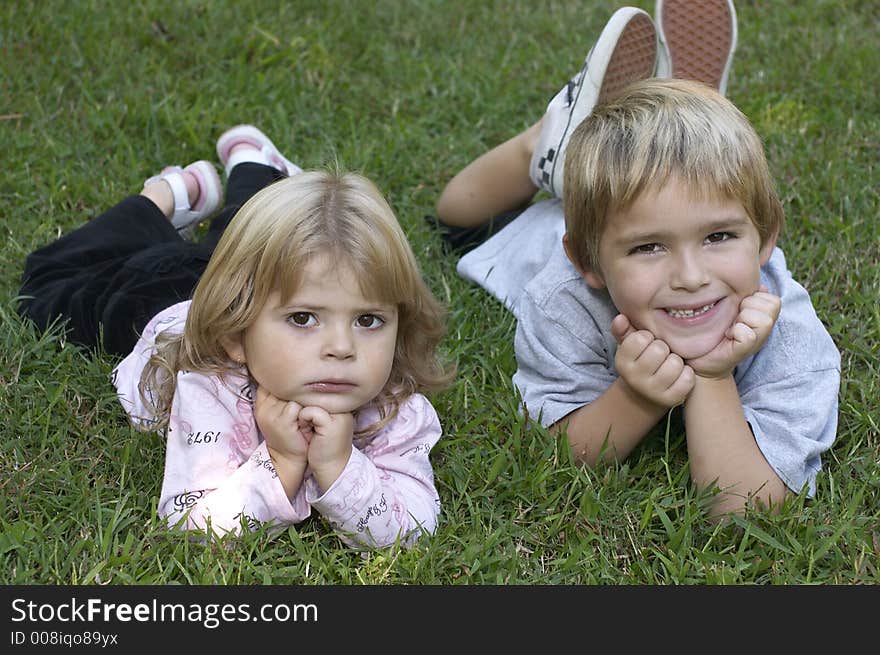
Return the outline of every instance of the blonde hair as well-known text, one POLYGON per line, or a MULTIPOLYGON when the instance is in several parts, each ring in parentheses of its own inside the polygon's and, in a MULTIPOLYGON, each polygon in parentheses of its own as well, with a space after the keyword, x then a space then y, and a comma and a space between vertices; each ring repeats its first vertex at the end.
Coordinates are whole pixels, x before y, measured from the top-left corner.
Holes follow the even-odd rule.
POLYGON ((748 120, 732 103, 716 91, 698 82, 674 79, 648 79, 630 85, 611 101, 596 108, 573 132, 566 152, 563 197, 566 230, 571 255, 586 270, 598 271, 599 242, 611 214, 626 209, 644 192, 660 189, 674 174, 697 198, 738 199, 759 232, 762 245, 782 231, 784 215, 766 159, 761 140, 748 120))
POLYGON ((372 182, 359 174, 312 171, 281 180, 261 190, 242 206, 224 232, 194 292, 183 333, 158 337, 156 351, 141 375, 140 394, 162 426, 167 424, 178 371, 185 370, 221 375, 239 369, 228 357, 220 338, 240 333, 252 325, 272 292, 278 290, 283 300, 292 296, 300 286, 304 267, 313 255, 326 254, 350 267, 365 296, 398 307, 398 333, 390 377, 374 403, 380 413, 380 421, 358 435, 372 434, 396 415, 402 401, 415 392, 438 390, 449 382, 455 371, 445 369, 438 359, 437 348, 445 332, 445 309, 427 288, 407 239, 388 203, 372 182))

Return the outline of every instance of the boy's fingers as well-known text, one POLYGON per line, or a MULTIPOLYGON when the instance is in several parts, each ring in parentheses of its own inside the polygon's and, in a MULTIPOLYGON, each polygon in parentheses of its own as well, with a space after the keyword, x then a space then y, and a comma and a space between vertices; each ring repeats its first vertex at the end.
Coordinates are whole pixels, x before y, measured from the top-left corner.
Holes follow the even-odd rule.
POLYGON ((734 346, 739 350, 750 348, 754 344, 757 339, 757 333, 749 326, 742 322, 736 322, 731 329, 731 339, 738 345, 734 346))
POLYGON ((774 318, 761 309, 747 308, 740 312, 735 324, 740 323, 756 330, 761 329, 765 329, 772 326, 774 322, 774 318))
POLYGON ((619 314, 612 320, 611 329, 612 334, 616 339, 621 344, 627 337, 635 331, 627 317, 623 314, 619 314))
POLYGON ((764 292, 757 292, 744 298, 740 305, 740 309, 752 308, 761 310, 776 319, 781 308, 781 298, 773 294, 764 292))
POLYGON ((634 360, 640 357, 645 350, 651 345, 654 340, 653 336, 650 332, 644 331, 639 331, 635 332, 630 332, 621 342, 618 350, 624 358, 634 360))

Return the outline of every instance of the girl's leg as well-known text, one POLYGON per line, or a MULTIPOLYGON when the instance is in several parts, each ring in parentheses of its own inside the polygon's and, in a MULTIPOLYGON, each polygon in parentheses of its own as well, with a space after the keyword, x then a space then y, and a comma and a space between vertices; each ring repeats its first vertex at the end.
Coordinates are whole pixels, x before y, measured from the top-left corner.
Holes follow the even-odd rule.
POLYGON ((288 176, 285 173, 271 166, 252 162, 244 162, 235 166, 231 171, 227 183, 226 198, 223 209, 219 212, 211 222, 208 232, 199 244, 203 248, 210 252, 215 248, 226 227, 243 204, 259 191, 269 185, 288 176))
POLYGON ((541 131, 542 119, 524 131, 482 155, 464 168, 446 185, 437 203, 437 216, 441 223, 450 226, 467 228, 482 225, 494 217, 520 208, 527 204, 538 190, 529 176, 529 166, 537 139, 541 131))
POLYGON ((202 190, 192 175, 184 171, 173 182, 184 189, 187 197, 175 200, 171 181, 160 179, 147 183, 140 195, 127 197, 103 214, 28 256, 22 280, 19 311, 44 329, 57 320, 66 320, 69 340, 90 347, 104 346, 107 351, 116 354, 126 354, 134 344, 138 333, 155 313, 189 296, 206 262, 199 261, 197 246, 182 239, 171 222, 176 206, 195 205, 203 191, 219 194, 219 188, 202 190))
POLYGON ((184 244, 168 220, 151 200, 144 196, 128 196, 106 212, 54 242, 31 253, 26 259, 20 292, 19 312, 34 321, 41 330, 58 320, 67 320, 70 340, 89 347, 98 346, 99 325, 102 312, 99 301, 127 260, 160 244, 167 245, 184 244))
POLYGON ((276 146, 264 133, 254 126, 243 124, 229 129, 219 137, 216 148, 219 159, 225 170, 228 179, 226 197, 224 209, 214 218, 205 237, 200 244, 206 253, 213 252, 226 227, 242 205, 261 189, 281 179, 298 174, 302 169, 282 155, 276 146))

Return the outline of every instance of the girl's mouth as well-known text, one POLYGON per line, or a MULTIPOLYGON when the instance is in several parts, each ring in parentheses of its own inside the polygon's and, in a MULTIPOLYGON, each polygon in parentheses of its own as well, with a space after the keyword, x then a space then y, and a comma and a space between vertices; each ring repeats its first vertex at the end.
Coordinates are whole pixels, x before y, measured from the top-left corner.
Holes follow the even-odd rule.
POLYGON ((324 380, 310 383, 308 386, 314 391, 326 393, 344 393, 352 390, 356 385, 348 381, 336 380, 324 380))

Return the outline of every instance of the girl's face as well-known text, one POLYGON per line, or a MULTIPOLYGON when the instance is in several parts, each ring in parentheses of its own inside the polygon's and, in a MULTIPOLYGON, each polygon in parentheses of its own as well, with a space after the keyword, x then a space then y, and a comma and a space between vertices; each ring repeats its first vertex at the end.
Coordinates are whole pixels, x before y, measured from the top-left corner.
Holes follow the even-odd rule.
POLYGON ((246 363, 254 380, 277 398, 296 402, 303 406, 319 406, 331 414, 352 412, 373 400, 384 387, 390 375, 395 351, 398 325, 398 307, 365 298, 352 271, 325 254, 310 258, 304 270, 302 284, 292 297, 283 302, 278 292, 272 292, 253 325, 224 343, 230 358, 246 363))

